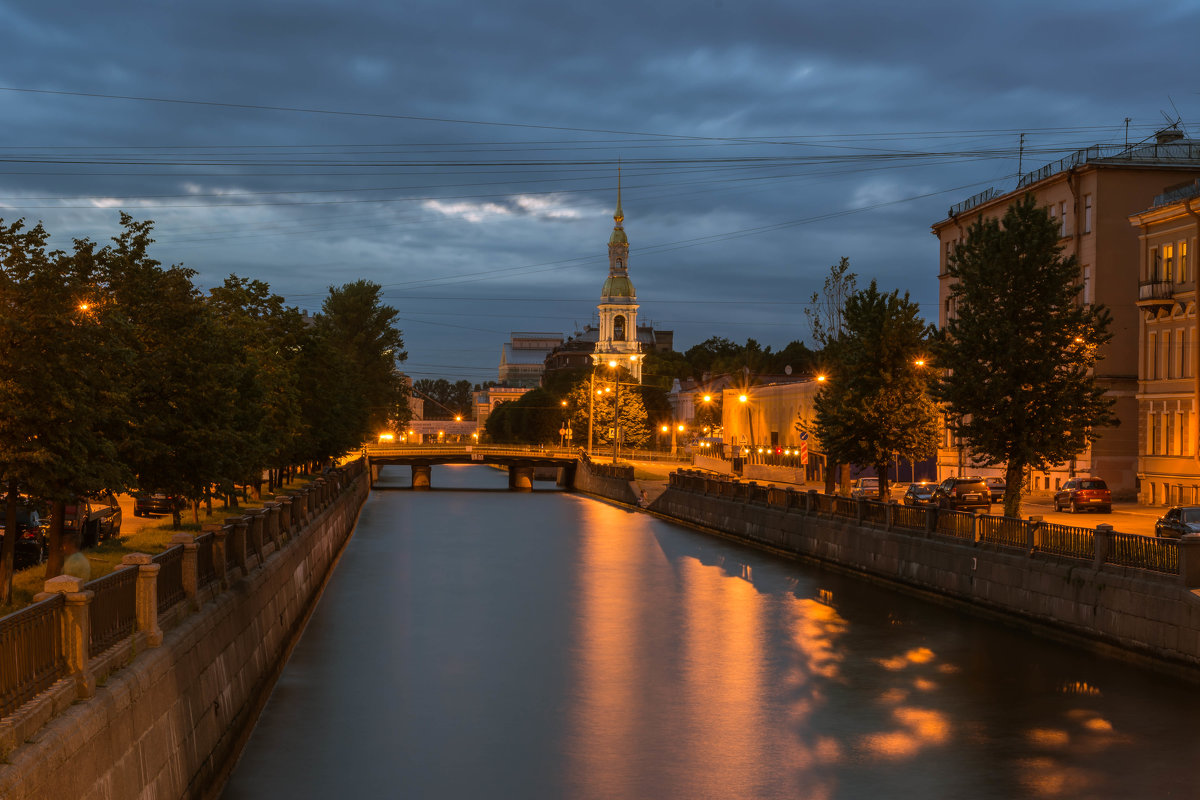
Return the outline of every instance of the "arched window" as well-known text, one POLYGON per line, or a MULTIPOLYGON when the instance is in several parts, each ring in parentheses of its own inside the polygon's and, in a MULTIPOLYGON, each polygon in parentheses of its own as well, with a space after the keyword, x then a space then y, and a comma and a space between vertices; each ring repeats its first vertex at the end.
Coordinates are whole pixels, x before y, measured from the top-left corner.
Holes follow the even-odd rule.
POLYGON ((623 264, 622 260, 618 258, 615 263, 617 268, 622 268, 623 264))
POLYGON ((613 341, 625 341, 626 337, 626 323, 624 315, 617 315, 613 321, 613 341))

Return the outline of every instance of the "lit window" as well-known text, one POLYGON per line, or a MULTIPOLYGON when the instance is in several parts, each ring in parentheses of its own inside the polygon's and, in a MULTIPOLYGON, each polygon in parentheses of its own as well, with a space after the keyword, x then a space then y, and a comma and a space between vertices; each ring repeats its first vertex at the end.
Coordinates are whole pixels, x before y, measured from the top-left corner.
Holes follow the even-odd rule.
POLYGON ((1188 281, 1187 246, 1187 241, 1180 241, 1178 245, 1178 281, 1181 283, 1188 281))
POLYGON ((1171 244, 1166 244, 1161 248, 1162 279, 1168 282, 1172 281, 1174 277, 1174 246, 1171 244))

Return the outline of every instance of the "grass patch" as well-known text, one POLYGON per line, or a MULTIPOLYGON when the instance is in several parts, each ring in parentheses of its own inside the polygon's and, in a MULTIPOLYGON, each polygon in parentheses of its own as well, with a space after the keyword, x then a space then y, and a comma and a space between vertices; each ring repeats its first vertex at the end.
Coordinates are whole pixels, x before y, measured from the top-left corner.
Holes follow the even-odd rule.
MULTIPOLYGON (((175 533, 184 532, 198 534, 205 523, 223 523, 224 518, 243 515, 247 509, 262 508, 263 502, 252 499, 240 501, 237 508, 215 505, 210 517, 201 506, 200 523, 192 522, 190 509, 184 512, 182 525, 178 530, 173 529, 170 517, 163 517, 158 523, 101 543, 96 547, 83 551, 91 566, 91 579, 105 576, 120 566, 124 555, 134 553, 158 554, 169 548, 171 539, 175 533)), ((34 595, 42 591, 46 575, 45 564, 27 568, 14 574, 12 604, 0 606, 0 617, 12 613, 32 604, 34 595)), ((310 479, 306 477, 292 482, 280 488, 278 493, 301 488, 309 483, 310 479)))

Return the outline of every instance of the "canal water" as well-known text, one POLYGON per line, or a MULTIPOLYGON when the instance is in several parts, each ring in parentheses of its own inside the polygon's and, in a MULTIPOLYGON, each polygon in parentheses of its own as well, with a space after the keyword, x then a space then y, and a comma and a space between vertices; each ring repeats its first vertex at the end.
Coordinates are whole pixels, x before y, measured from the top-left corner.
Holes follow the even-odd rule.
POLYGON ((434 467, 432 492, 411 492, 405 468, 389 467, 364 507, 355 533, 225 789, 224 798, 810 798, 1118 798, 1200 797, 1200 692, 1196 686, 1040 638, 860 580, 769 555, 575 494, 547 490, 524 494, 506 492, 506 475, 479 466, 434 467))

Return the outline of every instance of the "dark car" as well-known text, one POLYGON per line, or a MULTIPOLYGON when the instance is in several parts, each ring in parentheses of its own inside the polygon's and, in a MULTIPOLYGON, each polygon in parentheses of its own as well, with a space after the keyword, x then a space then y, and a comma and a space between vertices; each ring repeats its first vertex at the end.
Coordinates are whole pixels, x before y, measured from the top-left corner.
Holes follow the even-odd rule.
POLYGON ((75 497, 64 505, 63 533, 80 535, 81 547, 92 547, 104 540, 119 536, 122 519, 122 512, 116 497, 112 492, 103 492, 90 497, 75 497))
POLYGON ((148 516, 152 514, 171 514, 177 508, 181 508, 183 504, 182 499, 176 496, 163 493, 140 493, 135 495, 134 516, 148 516))
POLYGON ((1073 514, 1085 510, 1095 510, 1107 513, 1111 513, 1111 493, 1104 480, 1092 477, 1082 477, 1069 479, 1054 495, 1054 509, 1059 512, 1068 507, 1073 514))
POLYGON ((932 482, 925 481, 910 484, 903 495, 902 504, 910 506, 930 506, 934 505, 934 499, 933 497, 935 486, 932 482))
POLYGON ((981 509, 986 513, 990 513, 991 495, 982 477, 972 476, 947 478, 935 488, 932 501, 940 508, 959 510, 981 509))
POLYGON ((1002 502, 1006 489, 1006 482, 1005 478, 995 477, 989 477, 984 480, 989 490, 991 503, 1002 502))
MULTIPOLYGON (((35 508, 22 503, 17 509, 16 520, 16 540, 14 554, 14 569, 22 569, 44 563, 48 551, 45 522, 35 508)), ((0 532, 6 528, 7 504, 0 502, 0 532)))
POLYGON ((1190 533, 1200 533, 1200 506, 1179 506, 1170 508, 1155 524, 1155 537, 1179 538, 1190 533))

